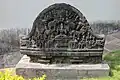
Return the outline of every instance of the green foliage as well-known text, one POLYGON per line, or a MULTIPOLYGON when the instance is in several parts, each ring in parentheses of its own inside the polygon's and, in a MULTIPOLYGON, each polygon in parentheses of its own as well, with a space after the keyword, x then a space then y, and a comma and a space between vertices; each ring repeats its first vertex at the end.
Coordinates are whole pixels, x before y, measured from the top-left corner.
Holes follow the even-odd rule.
MULTIPOLYGON (((25 79, 21 76, 15 75, 13 75, 11 71, 7 70, 4 72, 0 72, 0 80, 27 80, 25 79)), ((43 77, 30 79, 28 80, 45 80, 46 79, 46 75, 41 76, 43 77)))
POLYGON ((112 75, 107 77, 97 78, 85 78, 81 80, 120 80, 120 50, 116 50, 118 51, 115 51, 108 53, 104 56, 104 60, 105 60, 109 63, 111 70, 112 75))
POLYGON ((14 75, 11 74, 13 73, 7 70, 4 72, 0 72, 0 80, 24 80, 24 78, 20 76, 14 75))
POLYGON ((119 70, 118 69, 120 70, 120 66, 119 68, 120 64, 120 50, 115 51, 111 52, 104 56, 104 58, 110 65, 111 69, 119 70))
POLYGON ((46 79, 46 75, 44 74, 42 77, 38 78, 28 79, 31 80, 45 80, 46 79))

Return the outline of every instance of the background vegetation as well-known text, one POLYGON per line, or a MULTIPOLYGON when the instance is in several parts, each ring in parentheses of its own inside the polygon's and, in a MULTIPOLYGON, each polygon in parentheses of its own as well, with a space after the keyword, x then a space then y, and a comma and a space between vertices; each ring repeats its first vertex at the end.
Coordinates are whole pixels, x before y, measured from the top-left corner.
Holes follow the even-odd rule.
POLYGON ((19 50, 19 39, 20 35, 27 35, 28 34, 30 30, 26 28, 20 28, 22 29, 15 28, 17 29, 12 28, 10 29, 4 29, 0 30, 0 54, 4 54, 5 53, 14 51, 19 50))
POLYGON ((94 22, 90 23, 91 28, 93 29, 94 33, 99 34, 103 34, 107 35, 112 33, 120 31, 120 21, 96 21, 98 22, 94 22))

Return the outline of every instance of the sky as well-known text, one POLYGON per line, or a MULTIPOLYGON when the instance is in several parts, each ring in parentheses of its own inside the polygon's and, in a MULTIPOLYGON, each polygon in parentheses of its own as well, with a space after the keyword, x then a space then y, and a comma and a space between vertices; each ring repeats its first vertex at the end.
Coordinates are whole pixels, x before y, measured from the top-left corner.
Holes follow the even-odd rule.
POLYGON ((120 0, 0 0, 0 29, 7 28, 31 28, 33 23, 33 22, 40 12, 46 8, 50 5, 56 3, 62 3, 62 2, 70 4, 80 10, 90 23, 91 22, 96 21, 101 20, 99 21, 114 20, 120 20, 120 0))

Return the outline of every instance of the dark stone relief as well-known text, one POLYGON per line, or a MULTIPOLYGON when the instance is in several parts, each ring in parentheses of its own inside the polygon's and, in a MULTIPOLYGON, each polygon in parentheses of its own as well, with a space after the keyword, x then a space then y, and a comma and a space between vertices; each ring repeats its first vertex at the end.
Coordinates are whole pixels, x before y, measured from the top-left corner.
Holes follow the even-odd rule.
POLYGON ((72 6, 64 3, 59 3, 61 4, 54 4, 45 9, 40 13, 36 19, 33 24, 33 27, 30 34, 27 36, 21 39, 21 53, 26 54, 31 57, 31 61, 35 62, 46 63, 98 63, 102 61, 102 56, 104 45, 105 40, 104 37, 93 34, 93 32, 89 26, 89 23, 80 11, 72 6), (77 59, 74 57, 78 57, 77 59), (74 55, 76 56, 71 56, 74 55), (88 56, 85 56, 86 55, 88 56), (42 58, 43 57, 45 58, 42 58))

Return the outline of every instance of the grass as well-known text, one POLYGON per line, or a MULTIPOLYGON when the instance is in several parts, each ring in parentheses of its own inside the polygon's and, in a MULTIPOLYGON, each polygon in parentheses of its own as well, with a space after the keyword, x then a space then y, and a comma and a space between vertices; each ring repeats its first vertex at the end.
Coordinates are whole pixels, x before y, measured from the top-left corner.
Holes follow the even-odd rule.
POLYGON ((91 78, 81 79, 84 80, 120 80, 120 50, 116 50, 118 51, 115 51, 108 53, 104 55, 104 59, 107 63, 108 62, 109 65, 111 70, 110 76, 106 77, 96 78, 91 78))
POLYGON ((111 69, 114 70, 112 69, 119 70, 120 70, 120 50, 116 50, 118 51, 114 51, 109 53, 104 56, 104 60, 106 60, 109 64, 111 69))

